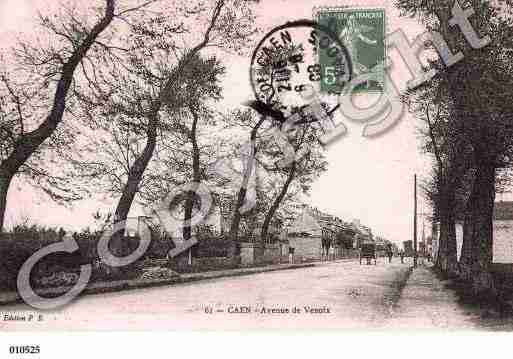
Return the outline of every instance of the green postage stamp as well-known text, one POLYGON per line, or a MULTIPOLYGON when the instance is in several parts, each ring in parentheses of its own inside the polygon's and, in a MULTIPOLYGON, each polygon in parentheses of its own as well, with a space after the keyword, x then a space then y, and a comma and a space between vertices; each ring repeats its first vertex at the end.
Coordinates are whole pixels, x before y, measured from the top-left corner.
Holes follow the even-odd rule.
MULTIPOLYGON (((385 10, 382 8, 352 8, 341 7, 337 8, 321 8, 317 9, 315 14, 316 20, 319 24, 329 27, 333 33, 340 37, 341 41, 348 51, 352 62, 353 72, 353 78, 365 74, 369 73, 373 74, 372 80, 358 86, 355 90, 357 92, 383 92, 385 84, 385 76, 384 65, 386 56, 385 35, 385 10)), ((320 64, 322 73, 329 72, 326 55, 320 52, 320 64)), ((326 81, 321 81, 321 91, 325 91, 330 92, 336 90, 326 81)))

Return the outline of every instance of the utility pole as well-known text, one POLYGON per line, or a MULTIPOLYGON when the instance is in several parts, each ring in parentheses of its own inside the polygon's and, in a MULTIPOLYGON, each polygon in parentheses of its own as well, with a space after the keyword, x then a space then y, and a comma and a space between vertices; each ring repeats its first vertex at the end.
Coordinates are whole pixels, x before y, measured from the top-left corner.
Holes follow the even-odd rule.
POLYGON ((414 268, 418 267, 417 266, 417 176, 415 173, 414 178, 414 224, 413 222, 414 228, 413 238, 414 264, 414 268))
POLYGON ((426 255, 427 250, 427 246, 425 232, 425 215, 423 211, 422 212, 421 214, 422 218, 422 235, 421 239, 423 246, 422 256, 425 257, 426 255))

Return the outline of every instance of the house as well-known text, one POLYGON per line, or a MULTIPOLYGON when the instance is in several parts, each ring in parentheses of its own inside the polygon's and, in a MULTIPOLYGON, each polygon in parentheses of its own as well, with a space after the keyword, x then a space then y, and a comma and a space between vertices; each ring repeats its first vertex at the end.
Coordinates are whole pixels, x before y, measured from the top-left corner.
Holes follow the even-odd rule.
POLYGON ((289 243, 289 247, 294 249, 294 254, 297 258, 306 259, 321 259, 328 254, 329 247, 333 247, 335 256, 341 256, 342 250, 336 242, 337 236, 342 230, 351 231, 350 225, 349 225, 337 217, 323 212, 315 208, 309 207, 305 205, 301 213, 291 224, 287 229, 287 236, 289 243))
POLYGON ((509 201, 496 202, 494 207, 493 230, 493 263, 500 264, 513 264, 513 202, 509 201))
POLYGON ((323 254, 323 245, 322 241, 323 229, 311 209, 305 206, 303 211, 295 221, 290 226, 287 231, 287 237, 289 241, 289 248, 293 249, 295 257, 303 259, 320 259, 323 254))

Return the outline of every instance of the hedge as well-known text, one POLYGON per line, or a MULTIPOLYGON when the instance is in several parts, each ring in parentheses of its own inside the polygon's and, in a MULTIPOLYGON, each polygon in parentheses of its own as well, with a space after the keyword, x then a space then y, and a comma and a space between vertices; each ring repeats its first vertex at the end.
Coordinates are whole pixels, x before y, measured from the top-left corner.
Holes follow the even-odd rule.
MULTIPOLYGON (((73 237, 79 246, 79 250, 72 253, 53 253, 45 257, 37 263, 32 272, 31 280, 36 288, 41 278, 60 272, 79 273, 81 264, 93 264, 92 280, 110 280, 135 278, 142 272, 138 263, 113 271, 105 266, 98 266, 99 260, 97 249, 100 235, 86 231, 81 233, 75 233, 73 237)), ((25 261, 33 254, 44 247, 62 241, 63 233, 48 231, 38 236, 36 231, 24 231, 26 232, 8 233, 0 234, 0 290, 15 290, 18 272, 25 261)), ((236 242, 220 239, 206 239, 202 238, 197 245, 192 248, 193 256, 199 258, 213 258, 228 257, 231 246, 237 246, 236 242)), ((166 258, 168 253, 174 247, 173 240, 153 234, 151 244, 140 261, 166 258)), ((125 237, 124 242, 126 246, 127 253, 131 253, 138 247, 139 237, 125 237)), ((234 252, 238 255, 238 246, 234 252)))

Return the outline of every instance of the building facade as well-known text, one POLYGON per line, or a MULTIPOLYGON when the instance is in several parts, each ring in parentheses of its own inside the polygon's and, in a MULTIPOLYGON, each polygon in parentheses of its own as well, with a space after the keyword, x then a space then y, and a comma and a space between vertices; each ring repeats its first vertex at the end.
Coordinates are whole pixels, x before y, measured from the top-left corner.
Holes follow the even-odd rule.
POLYGON ((348 223, 337 217, 305 205, 300 214, 291 224, 286 231, 286 237, 289 243, 289 247, 294 252, 294 256, 300 260, 317 260, 325 258, 337 258, 350 255, 353 248, 357 248, 357 242, 358 238, 368 237, 371 230, 363 231, 352 223, 348 223), (347 236, 350 236, 350 243, 347 243, 347 236))

